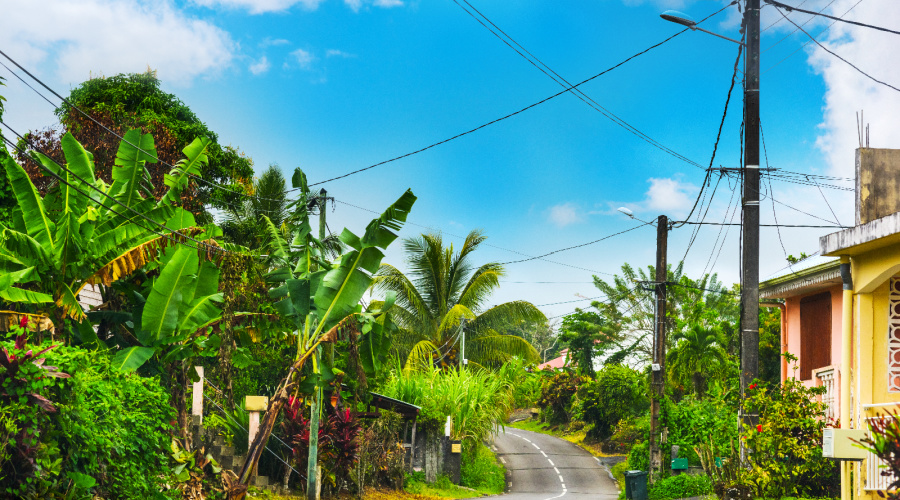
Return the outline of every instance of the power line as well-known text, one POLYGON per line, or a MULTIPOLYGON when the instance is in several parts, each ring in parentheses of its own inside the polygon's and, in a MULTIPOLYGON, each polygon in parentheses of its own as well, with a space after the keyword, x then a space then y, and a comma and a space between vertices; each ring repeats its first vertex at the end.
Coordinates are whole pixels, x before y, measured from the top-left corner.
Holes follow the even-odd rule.
POLYGON ((863 75, 875 82, 899 92, 900 92, 900 88, 894 86, 878 79, 870 75, 852 63, 826 47, 806 31, 788 18, 782 10, 776 6, 776 8, 781 15, 806 35, 812 41, 821 48, 833 56, 839 59, 847 64, 863 75))
MULTIPOLYGON (((571 83, 520 44, 475 7, 467 0, 461 0, 470 8, 468 9, 457 0, 451 0, 492 34, 537 69, 564 88, 571 85, 571 83), (490 28, 484 21, 491 24, 490 28), (478 14, 477 17, 472 11, 478 14)), ((672 156, 694 166, 701 167, 700 164, 667 147, 630 124, 601 105, 579 89, 574 89, 573 95, 589 106, 617 124, 651 145, 672 156)), ((732 2, 713 14, 704 18, 701 22, 721 12, 736 2, 732 2)))
MULTIPOLYGON (((762 29, 761 32, 764 32, 771 28, 775 25, 781 22, 784 19, 777 19, 765 28, 762 29)), ((807 2, 807 0, 803 0, 798 6, 801 6, 807 2)))
POLYGON ((311 184, 310 187, 345 178, 379 166, 412 156, 469 134, 522 113, 568 92, 605 74, 646 53, 664 44, 689 30, 685 29, 665 39, 588 78, 557 93, 525 107, 466 131, 411 152, 358 169, 344 174, 311 184))
MULTIPOLYGON (((808 40, 797 49, 793 52, 768 68, 762 72, 763 75, 794 55, 808 45, 811 42, 808 40)), ((837 21, 833 21, 830 25, 823 29, 818 32, 814 37, 818 37, 820 36, 831 28, 837 21)), ((841 17, 846 16, 851 11, 857 7, 863 0, 858 0, 853 6, 844 13, 841 17)), ((797 31, 795 29, 791 34, 797 31)))
MULTIPOLYGON (((761 54, 767 52, 787 39, 799 30, 796 28, 789 33, 765 49, 761 51, 761 54)), ((822 8, 820 12, 826 9, 837 0, 832 0, 822 8)), ((813 18, 809 18, 800 25, 804 26, 810 22, 813 18)), ((784 19, 778 19, 778 22, 782 21, 784 19)))
POLYGON ((532 260, 540 259, 547 256, 566 251, 591 245, 611 238, 619 235, 624 234, 645 226, 653 224, 651 222, 647 222, 637 226, 611 234, 595 240, 588 242, 563 248, 552 251, 541 255, 519 260, 504 262, 500 263, 501 265, 505 265, 531 261, 532 260))
POLYGON ((774 6, 777 8, 783 8, 789 11, 795 11, 822 17, 854 25, 877 30, 898 35, 900 35, 900 31, 897 31, 886 28, 868 24, 844 19, 819 12, 805 10, 785 4, 775 0, 764 0, 765 2, 774 6))
MULTIPOLYGON (((129 141, 86 112, 73 104, 58 93, 30 72, 0 49, 0 54, 41 86, 51 93, 65 104, 97 125, 107 132, 149 157, 170 168, 175 168, 175 166, 168 163, 154 154, 141 148, 137 145, 129 141)), ((241 192, 232 190, 225 186, 204 179, 200 176, 188 173, 189 176, 200 182, 236 195, 268 201, 278 201, 280 200, 252 196, 241 192)), ((28 83, 4 63, 0 62, 2 66, 26 86, 37 94, 55 108, 58 106, 28 83)))
MULTIPOLYGON (((530 259, 535 258, 542 261, 575 269, 592 273, 613 276, 615 274, 607 272, 594 270, 566 263, 533 256, 520 251, 502 247, 487 243, 483 243, 484 246, 516 254, 530 259)), ((465 241, 466 237, 443 231, 436 227, 419 224, 411 222, 405 224, 448 235, 465 241)), ((335 199, 334 201, 363 211, 378 214, 376 211, 346 202, 341 200, 335 199)))

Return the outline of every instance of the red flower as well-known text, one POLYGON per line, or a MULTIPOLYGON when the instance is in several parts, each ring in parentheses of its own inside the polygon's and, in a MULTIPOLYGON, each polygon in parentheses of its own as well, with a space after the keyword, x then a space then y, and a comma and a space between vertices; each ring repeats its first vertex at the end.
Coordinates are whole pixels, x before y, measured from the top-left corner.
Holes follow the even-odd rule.
POLYGON ((762 431, 762 426, 763 425, 759 424, 757 426, 757 431, 761 433, 762 431))
POLYGON ((28 317, 26 316, 22 316, 20 320, 19 325, 22 328, 26 328, 28 323, 28 317))
POLYGON ((758 384, 754 383, 752 384, 747 388, 751 390, 753 389, 756 389, 758 384))

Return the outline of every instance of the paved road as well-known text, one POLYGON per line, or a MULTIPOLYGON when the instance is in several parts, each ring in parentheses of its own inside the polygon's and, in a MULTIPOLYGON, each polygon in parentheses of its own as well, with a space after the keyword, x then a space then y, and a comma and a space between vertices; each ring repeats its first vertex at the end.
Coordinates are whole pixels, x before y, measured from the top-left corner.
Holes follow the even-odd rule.
POLYGON ((511 428, 507 428, 505 433, 498 434, 493 443, 499 458, 507 468, 508 493, 499 497, 504 500, 585 500, 589 499, 604 500, 615 500, 618 496, 618 487, 595 457, 573 443, 543 434, 511 428))

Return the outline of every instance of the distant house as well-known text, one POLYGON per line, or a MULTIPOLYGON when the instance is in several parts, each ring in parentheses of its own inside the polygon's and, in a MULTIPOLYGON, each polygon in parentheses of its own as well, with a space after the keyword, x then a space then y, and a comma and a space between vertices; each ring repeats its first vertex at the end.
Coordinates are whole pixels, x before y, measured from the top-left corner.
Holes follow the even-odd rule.
MULTIPOLYGON (((868 422, 873 417, 900 410, 900 150, 874 149, 857 149, 856 174, 856 226, 820 238, 818 254, 778 272, 760 283, 760 298, 783 298, 782 349, 799 357, 799 370, 795 373, 782 363, 782 380, 794 375, 811 385, 824 385, 827 391, 823 399, 828 405, 829 415, 839 419, 843 428, 868 429, 868 422)), ((896 478, 882 475, 881 461, 872 454, 860 463, 847 462, 842 471, 842 498, 848 498, 852 489, 859 498, 874 499, 896 478)))
POLYGON ((556 358, 550 360, 537 366, 537 370, 549 369, 556 370, 561 370, 569 364, 568 355, 568 349, 564 349, 560 352, 560 356, 556 358))

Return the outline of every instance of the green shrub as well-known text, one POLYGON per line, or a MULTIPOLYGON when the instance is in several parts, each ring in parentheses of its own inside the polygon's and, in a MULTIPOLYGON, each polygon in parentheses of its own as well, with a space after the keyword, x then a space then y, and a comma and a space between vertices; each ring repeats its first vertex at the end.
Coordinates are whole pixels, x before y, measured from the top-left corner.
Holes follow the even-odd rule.
POLYGON ((579 386, 591 380, 585 377, 579 376, 569 372, 563 371, 543 381, 541 388, 541 396, 538 403, 542 410, 542 418, 551 425, 567 424, 573 417, 573 402, 579 386))
POLYGON ((744 411, 759 411, 759 427, 746 429, 741 437, 752 452, 748 456, 749 467, 741 474, 740 482, 750 488, 756 497, 819 496, 835 496, 838 484, 835 462, 823 458, 821 446, 822 432, 825 426, 825 404, 816 401, 816 397, 824 392, 824 387, 809 388, 796 379, 789 378, 780 386, 768 387, 752 384, 747 390, 748 398, 744 402, 744 411))
POLYGON ((169 403, 169 395, 156 378, 146 378, 120 372, 111 367, 107 356, 74 348, 59 348, 47 354, 48 362, 63 368, 72 374, 60 395, 59 413, 57 418, 59 447, 65 457, 64 470, 88 474, 97 480, 97 489, 105 498, 129 498, 152 497, 159 487, 167 468, 171 425, 175 413, 169 403))
POLYGON ((619 365, 607 364, 596 374, 596 380, 582 384, 578 387, 577 394, 581 402, 582 415, 585 422, 593 425, 586 435, 590 438, 604 440, 611 436, 616 426, 621 419, 637 415, 645 411, 649 406, 643 375, 631 368, 619 365))
POLYGON ((709 447, 715 457, 727 456, 734 447, 738 446, 737 393, 724 391, 714 384, 708 392, 706 399, 699 399, 693 396, 685 397, 676 404, 666 399, 662 406, 661 418, 669 428, 668 444, 680 446, 679 456, 688 459, 692 466, 701 466, 700 460, 695 450, 700 445, 709 447))
POLYGON ((639 442, 634 444, 628 455, 627 462, 628 467, 627 470, 636 470, 649 471, 649 442, 639 442))
POLYGON ((705 495, 712 493, 712 481, 708 476, 702 475, 680 474, 681 475, 672 476, 656 481, 651 487, 649 491, 649 500, 670 500, 705 495))
MULTIPOLYGON (((168 453, 174 412, 169 403, 169 393, 161 387, 158 379, 123 373, 111 367, 107 355, 78 348, 59 346, 41 355, 46 358, 45 365, 58 367, 60 371, 70 374, 70 378, 44 378, 40 393, 55 404, 57 410, 41 417, 33 480, 29 485, 29 495, 50 498, 70 490, 70 484, 79 485, 83 489, 92 488, 95 494, 109 499, 152 497, 160 491, 161 484, 168 472, 168 453)), ((12 343, 0 341, 0 346, 13 351, 12 343)), ((0 409, 0 422, 5 421, 5 411, 0 409)), ((41 348, 49 347, 50 343, 44 343, 41 348)))
POLYGON ((479 443, 471 453, 467 453, 462 457, 461 472, 461 484, 489 494, 499 494, 505 490, 505 468, 497 462, 493 453, 484 444, 479 443))

